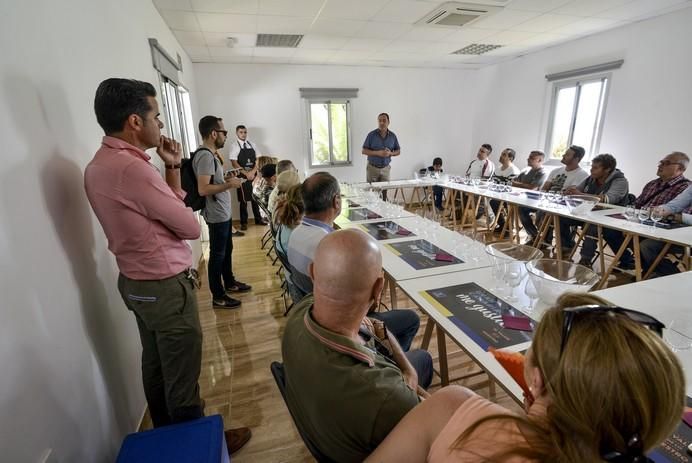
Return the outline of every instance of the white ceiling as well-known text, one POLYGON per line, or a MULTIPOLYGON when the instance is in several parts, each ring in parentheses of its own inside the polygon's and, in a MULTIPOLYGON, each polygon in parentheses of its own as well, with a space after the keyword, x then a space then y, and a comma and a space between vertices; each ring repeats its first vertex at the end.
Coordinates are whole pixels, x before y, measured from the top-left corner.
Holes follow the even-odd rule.
MULTIPOLYGON (((511 0, 498 12, 459 29, 413 24, 444 2, 429 0, 152 0, 155 6, 194 62, 244 63, 330 64, 453 68, 476 68, 510 59, 580 37, 691 6, 692 0, 511 0), (254 46, 257 33, 305 35, 298 48, 258 48, 254 46), (497 44, 502 47, 480 56, 454 55, 449 54, 472 43, 497 44), (228 36, 237 40, 232 48, 227 47, 228 36)), ((466 3, 483 3, 483 0, 465 0, 466 3)))

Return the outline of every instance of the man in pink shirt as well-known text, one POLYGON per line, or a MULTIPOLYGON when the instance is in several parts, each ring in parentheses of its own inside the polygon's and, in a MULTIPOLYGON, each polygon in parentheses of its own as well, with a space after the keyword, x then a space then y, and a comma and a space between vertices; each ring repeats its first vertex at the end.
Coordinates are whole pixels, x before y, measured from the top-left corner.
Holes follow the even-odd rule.
MULTIPOLYGON (((153 423, 157 427, 202 417, 203 411, 198 382, 201 366, 202 338, 194 288, 196 278, 192 271, 192 251, 186 240, 197 239, 200 233, 199 223, 192 210, 184 205, 180 176, 182 153, 180 144, 161 135, 161 124, 155 88, 149 83, 125 79, 107 79, 100 84, 96 92, 94 106, 98 122, 105 132, 101 147, 85 170, 85 188, 89 201, 103 228, 120 270, 118 287, 126 305, 135 315, 142 344, 142 373, 145 393, 153 423), (145 151, 153 146, 165 165, 165 182, 145 151)), ((242 446, 251 436, 247 427, 226 432, 229 449, 242 446)))

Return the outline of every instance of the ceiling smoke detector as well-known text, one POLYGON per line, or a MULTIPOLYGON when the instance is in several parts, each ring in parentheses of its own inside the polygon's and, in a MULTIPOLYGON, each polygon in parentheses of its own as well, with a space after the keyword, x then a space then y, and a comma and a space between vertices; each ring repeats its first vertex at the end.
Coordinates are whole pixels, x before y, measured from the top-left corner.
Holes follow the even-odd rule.
POLYGON ((502 45, 490 44, 472 44, 453 52, 450 54, 465 55, 480 55, 496 49, 502 47, 502 45))
POLYGON ((303 37, 303 35, 282 34, 257 34, 256 45, 258 47, 270 47, 293 48, 297 48, 303 37))
MULTIPOLYGON (((477 3, 469 3, 447 2, 434 10, 420 20, 415 24, 434 26, 451 27, 456 28, 464 26, 492 14, 502 10, 500 6, 477 3)), ((497 4, 496 1, 491 3, 497 4)))

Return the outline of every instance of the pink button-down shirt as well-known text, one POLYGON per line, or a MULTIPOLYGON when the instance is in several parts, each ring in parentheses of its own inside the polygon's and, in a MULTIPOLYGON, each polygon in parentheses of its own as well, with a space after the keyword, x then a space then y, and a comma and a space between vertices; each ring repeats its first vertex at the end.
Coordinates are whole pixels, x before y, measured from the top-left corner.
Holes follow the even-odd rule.
POLYGON ((192 266, 192 251, 186 239, 198 239, 200 232, 199 223, 192 210, 184 205, 184 191, 173 191, 163 179, 157 169, 149 162, 150 158, 144 151, 118 138, 104 136, 101 147, 85 169, 85 188, 89 201, 103 228, 108 240, 110 250, 115 256, 121 273, 130 279, 141 280, 159 280, 175 275, 192 266))

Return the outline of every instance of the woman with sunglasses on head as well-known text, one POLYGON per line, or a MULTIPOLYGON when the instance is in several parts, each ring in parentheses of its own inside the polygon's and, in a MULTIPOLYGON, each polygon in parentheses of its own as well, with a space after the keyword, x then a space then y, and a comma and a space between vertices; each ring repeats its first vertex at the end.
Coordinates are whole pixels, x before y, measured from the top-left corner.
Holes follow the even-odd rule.
POLYGON ((589 462, 640 463, 651 462, 645 454, 660 445, 680 423, 685 401, 684 377, 680 363, 661 338, 662 324, 646 314, 610 306, 601 297, 585 294, 565 294, 544 315, 536 329, 531 347, 526 356, 524 375, 530 391, 525 401, 525 414, 516 414, 461 387, 445 387, 408 413, 367 460, 374 462, 424 461, 431 462, 589 462))

